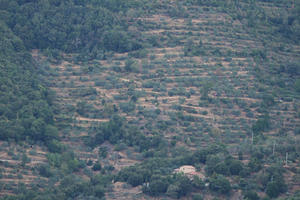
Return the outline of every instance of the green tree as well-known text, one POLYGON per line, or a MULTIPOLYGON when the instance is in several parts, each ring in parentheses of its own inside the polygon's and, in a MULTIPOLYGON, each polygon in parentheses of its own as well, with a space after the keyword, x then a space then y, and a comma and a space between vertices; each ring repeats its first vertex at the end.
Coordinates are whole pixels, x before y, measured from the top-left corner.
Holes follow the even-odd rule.
POLYGON ((205 164, 207 159, 208 154, 209 154, 207 150, 200 150, 196 151, 193 155, 193 162, 196 163, 201 163, 205 164))
POLYGON ((204 181, 197 176, 193 176, 192 183, 193 187, 197 188, 198 189, 204 189, 205 188, 205 184, 204 181))
POLYGON ((28 164, 30 162, 30 158, 24 153, 22 155, 22 160, 21 164, 24 168, 27 162, 28 164))
MULTIPOLYGON (((215 172, 217 165, 221 163, 221 161, 219 157, 214 155, 210 155, 207 160, 205 170, 208 175, 212 175, 215 172)), ((217 172, 220 172, 223 168, 224 166, 226 169, 228 173, 228 169, 227 166, 221 165, 220 166, 220 170, 217 172)))
POLYGON ((100 171, 102 168, 101 164, 98 162, 97 162, 93 165, 92 169, 95 171, 100 171))
POLYGON ((179 198, 183 196, 185 196, 191 191, 192 187, 192 183, 190 179, 186 176, 183 174, 176 174, 174 177, 173 184, 170 185, 168 189, 168 193, 170 189, 172 193, 172 195, 176 194, 176 197, 179 198))
POLYGON ((32 138, 34 138, 36 140, 42 140, 44 139, 44 135, 46 126, 46 124, 43 119, 39 118, 39 119, 34 120, 31 127, 31 132, 32 138))
POLYGON ((147 185, 146 183, 143 187, 143 192, 152 196, 157 196, 161 194, 166 193, 169 185, 169 182, 164 178, 157 178, 153 180, 151 180, 147 185))
POLYGON ((105 194, 105 190, 103 186, 101 185, 97 185, 93 188, 94 192, 94 196, 98 198, 100 198, 104 197, 105 194))
POLYGON ((41 176, 47 177, 51 177, 53 175, 50 167, 48 164, 43 164, 38 167, 38 171, 41 176))
POLYGON ((216 173, 221 174, 227 176, 225 175, 229 175, 230 172, 227 164, 223 162, 220 163, 219 163, 214 167, 213 171, 216 173))
POLYGON ((243 163, 237 160, 230 160, 229 162, 225 162, 228 164, 229 170, 231 175, 239 175, 239 174, 243 169, 243 163))
POLYGON ((128 180, 127 180, 129 184, 130 184, 134 187, 140 185, 144 182, 144 178, 142 174, 136 173, 131 174, 128 178, 128 180))
POLYGON ((243 198, 246 200, 259 200, 260 198, 256 192, 252 191, 247 191, 243 194, 243 198))
POLYGON ((125 69, 126 72, 132 72, 136 71, 135 61, 131 59, 127 59, 129 60, 126 60, 124 69, 125 69))
POLYGON ((209 186, 210 190, 215 191, 213 192, 217 192, 221 194, 228 194, 231 190, 231 185, 230 183, 224 176, 220 175, 216 175, 211 178, 210 177, 209 184, 210 182, 209 186))
POLYGON ((278 183, 274 181, 270 182, 267 185, 266 191, 267 195, 271 197, 271 198, 275 198, 279 196, 280 192, 280 188, 278 187, 280 187, 278 183))
POLYGON ((57 127, 54 126, 50 124, 48 124, 47 126, 46 124, 44 136, 45 141, 48 141, 52 139, 58 139, 58 131, 57 127))
POLYGON ((295 90, 300 93, 300 79, 297 79, 295 83, 295 90))
POLYGON ((192 199, 193 200, 203 200, 203 199, 202 195, 198 194, 193 194, 192 199))
POLYGON ((249 164, 248 162, 248 166, 252 172, 257 172, 262 168, 262 164, 260 160, 256 158, 251 158, 249 164))
POLYGON ((256 121, 254 125, 253 123, 252 129, 255 134, 258 134, 267 130, 270 128, 270 120, 268 115, 266 115, 256 121))

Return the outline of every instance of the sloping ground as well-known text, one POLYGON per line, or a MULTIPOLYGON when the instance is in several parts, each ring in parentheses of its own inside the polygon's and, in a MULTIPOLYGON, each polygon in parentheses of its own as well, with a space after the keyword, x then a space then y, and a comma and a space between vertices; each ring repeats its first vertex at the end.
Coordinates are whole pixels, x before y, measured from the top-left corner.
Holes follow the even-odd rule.
POLYGON ((38 173, 38 166, 47 162, 46 156, 46 152, 37 145, 29 146, 25 146, 17 145, 13 143, 8 144, 7 142, 0 142, 1 153, 0 156, 0 163, 1 169, 0 173, 1 177, 0 179, 1 185, 1 196, 7 194, 14 194, 14 189, 20 184, 24 184, 29 188, 34 185, 40 184, 41 185, 47 183, 47 178, 40 177, 38 173))
MULTIPOLYGON (((109 120, 111 114, 118 113, 126 118, 130 123, 138 125, 146 135, 156 131, 163 132, 163 136, 169 140, 177 139, 177 146, 183 146, 192 149, 197 146, 206 146, 208 142, 217 141, 233 145, 228 148, 232 155, 236 155, 243 144, 251 143, 252 126, 263 113, 260 108, 263 103, 268 104, 266 96, 271 96, 271 103, 267 107, 272 127, 264 134, 275 140, 282 130, 284 134, 293 137, 295 129, 299 126, 299 96, 291 96, 287 98, 276 92, 277 88, 259 80, 257 69, 263 72, 264 65, 278 65, 285 61, 298 61, 299 46, 292 44, 288 45, 288 51, 272 49, 274 44, 270 45, 266 44, 254 35, 249 33, 247 28, 237 20, 233 20, 231 16, 214 9, 203 9, 194 6, 186 8, 190 18, 170 17, 164 9, 155 14, 136 19, 141 25, 136 27, 142 29, 145 34, 158 40, 158 47, 146 49, 141 55, 115 54, 105 60, 95 60, 88 63, 75 63, 71 58, 64 60, 60 65, 49 65, 51 87, 57 94, 57 101, 61 109, 71 121, 72 127, 65 136, 64 140, 82 159, 100 159, 89 153, 89 148, 84 145, 81 138, 93 135, 88 128, 109 120), (268 51, 267 56, 264 61, 254 59, 249 53, 263 48, 268 51), (194 56, 192 48, 197 48, 201 51, 194 56)), ((109 163, 119 170, 123 167, 136 163, 138 159, 138 154, 132 157, 131 152, 126 152, 129 160, 125 159, 109 163)), ((109 195, 111 199, 117 199, 121 196, 118 185, 117 193, 109 195)), ((289 166, 297 167, 298 160, 294 160, 289 166)), ((292 192, 298 183, 289 187, 292 192)), ((65 120, 61 116, 57 116, 57 120, 65 120)), ((285 155, 279 155, 283 160, 285 155)), ((107 160, 113 160, 110 155, 107 160)))
MULTIPOLYGON (((58 100, 62 109, 68 113, 73 113, 73 121, 75 126, 88 127, 95 122, 103 122, 108 120, 113 105, 130 121, 138 121, 141 126, 148 124, 150 118, 153 126, 159 121, 179 124, 176 132, 189 134, 188 128, 194 127, 198 132, 207 133, 211 132, 204 127, 212 126, 219 129, 222 134, 228 131, 233 135, 239 134, 243 138, 249 134, 251 125, 262 114, 257 111, 263 100, 263 96, 268 94, 272 95, 273 89, 257 81, 255 69, 262 67, 251 57, 244 57, 242 52, 263 48, 262 42, 246 32, 241 24, 233 20, 227 14, 220 14, 215 11, 202 11, 201 15, 197 11, 190 10, 191 16, 190 20, 170 17, 164 14, 158 14, 141 19, 145 33, 166 40, 167 44, 162 42, 161 46, 171 46, 162 48, 149 48, 144 58, 133 58, 132 68, 127 73, 125 64, 128 60, 127 54, 117 54, 105 61, 95 61, 83 65, 79 65, 65 61, 58 66, 49 66, 58 73, 53 78, 52 89, 57 92, 58 100), (201 40, 204 55, 194 56, 184 56, 184 50, 187 39, 195 44, 201 40), (92 112, 78 112, 78 106, 90 107, 92 112), (137 98, 136 103, 130 100, 133 96, 137 98), (177 119, 180 114, 180 121, 176 122, 172 119, 177 119), (186 120, 185 129, 181 124, 186 120)), ((276 121, 280 119, 281 123, 287 128, 287 132, 292 131, 299 122, 297 115, 297 100, 286 101, 274 96, 275 105, 270 110, 270 119, 276 121)), ((274 58, 279 58, 279 54, 287 60, 295 58, 297 46, 289 45, 290 51, 284 54, 280 52, 272 52, 268 58, 275 63, 279 63, 274 58)), ((175 131, 167 129, 165 135, 170 134, 175 131)), ((274 133, 281 127, 279 126, 273 128, 274 133)))
MULTIPOLYGON (((196 147, 206 146, 211 142, 220 142, 230 145, 228 149, 232 155, 236 156, 243 146, 251 143, 252 125, 263 115, 262 104, 271 104, 264 107, 268 111, 271 127, 264 134, 268 139, 276 141, 276 144, 284 146, 285 142, 276 138, 280 134, 299 140, 294 134, 300 123, 299 114, 299 95, 286 95, 277 91, 277 87, 269 83, 261 81, 260 76, 268 76, 263 67, 271 65, 276 66, 288 61, 300 62, 298 55, 300 47, 294 44, 286 44, 286 50, 273 48, 284 44, 275 41, 274 44, 266 44, 261 39, 250 33, 243 23, 234 19, 228 14, 214 8, 207 9, 196 6, 185 7, 189 17, 171 17, 167 10, 163 8, 156 13, 142 18, 137 18, 131 27, 141 29, 147 37, 152 37, 157 41, 155 47, 147 48, 142 52, 109 55, 106 60, 96 60, 85 63, 79 63, 73 60, 71 55, 57 65, 48 63, 42 56, 35 52, 35 58, 46 67, 49 73, 48 79, 50 84, 50 88, 56 92, 57 97, 56 102, 60 108, 62 115, 56 117, 56 122, 65 128, 61 133, 63 143, 73 150, 79 158, 86 161, 91 160, 95 162, 99 161, 106 166, 114 166, 115 172, 125 167, 140 162, 142 156, 133 149, 121 150, 107 143, 101 146, 107 149, 108 155, 105 159, 98 155, 102 152, 99 147, 92 149, 84 144, 84 138, 95 134, 90 128, 109 120, 112 114, 117 113, 126 118, 129 123, 139 126, 143 133, 148 134, 159 132, 169 141, 175 141, 177 147, 182 146, 193 151, 196 147), (261 60, 249 55, 252 51, 262 49, 267 50, 266 58, 261 60)), ((142 199, 141 188, 132 188, 121 183, 115 183, 112 191, 107 194, 107 199, 142 199)), ((299 189, 299 180, 289 180, 295 174, 290 171, 287 178, 289 185, 289 192, 293 192, 299 189)), ((289 161, 288 170, 300 167, 298 158, 289 161)), ((11 170, 8 166, 5 170, 2 182, 9 182, 12 178, 7 177, 11 170)), ((257 139, 257 145, 267 145, 272 149, 273 143, 263 143, 257 139)), ((285 160, 285 153, 279 152, 278 156, 280 160, 285 160)), ((23 177, 29 182, 35 179, 29 175, 23 177)), ((282 80, 288 82, 288 75, 282 74, 282 80)), ((5 154, 8 163, 15 162, 5 154)), ((241 197, 240 191, 236 190, 235 197, 241 197)), ((266 8, 275 6, 265 3, 266 8)), ((27 165, 33 165, 33 159, 27 165)), ((42 157, 36 160, 43 162, 42 157)))

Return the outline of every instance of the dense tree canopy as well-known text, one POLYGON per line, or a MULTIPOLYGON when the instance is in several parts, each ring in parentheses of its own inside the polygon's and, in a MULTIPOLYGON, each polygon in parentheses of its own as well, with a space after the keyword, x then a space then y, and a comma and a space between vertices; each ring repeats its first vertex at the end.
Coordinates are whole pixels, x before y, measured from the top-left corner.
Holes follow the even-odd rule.
POLYGON ((143 46, 138 42, 138 38, 132 38, 132 33, 128 29, 127 23, 123 20, 125 19, 118 14, 119 11, 125 12, 130 8, 141 5, 141 1, 137 1, 133 0, 129 1, 76 1, 78 0, 70 1, 66 0, 62 1, 50 1, 46 0, 32 1, 11 1, 1 0, 1 4, 3 5, 1 14, 5 22, 24 43, 27 49, 58 49, 67 52, 84 52, 98 57, 102 51, 110 50, 120 52, 124 52, 141 48, 143 46))
POLYGON ((1 76, 0 101, 0 138, 5 139, 12 138, 16 140, 23 140, 28 137, 34 140, 44 141, 54 139, 57 137, 57 131, 53 125, 52 93, 44 87, 38 77, 37 71, 37 67, 33 61, 30 54, 26 51, 21 39, 14 34, 4 22, 0 22, 0 69, 1 76))
POLYGON ((62 1, 45 0, 33 1, 16 1, 0 0, 0 66, 1 86, 0 90, 1 94, 0 101, 0 138, 5 139, 12 138, 16 140, 23 140, 28 137, 35 141, 37 140, 50 142, 53 139, 57 139, 57 130, 54 125, 53 114, 54 110, 52 104, 54 94, 46 88, 38 77, 40 73, 38 67, 32 59, 30 53, 30 49, 44 49, 55 57, 59 57, 58 51, 86 54, 82 57, 95 58, 103 58, 103 52, 108 51, 124 52, 138 49, 143 47, 136 36, 136 32, 132 33, 128 30, 128 26, 121 16, 121 12, 125 14, 128 9, 138 6, 142 6, 141 1, 129 0, 131 1, 91 1, 66 0, 62 1))

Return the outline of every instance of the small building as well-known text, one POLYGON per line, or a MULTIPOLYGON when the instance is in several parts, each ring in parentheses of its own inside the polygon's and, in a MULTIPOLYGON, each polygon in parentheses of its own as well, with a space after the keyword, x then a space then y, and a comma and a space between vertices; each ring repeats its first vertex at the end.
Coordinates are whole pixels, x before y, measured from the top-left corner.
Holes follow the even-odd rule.
POLYGON ((194 166, 188 165, 183 165, 185 166, 181 166, 180 168, 174 170, 174 172, 178 173, 181 172, 185 174, 190 174, 188 173, 196 172, 196 168, 194 166))
POLYGON ((205 179, 205 177, 201 172, 197 172, 195 167, 190 165, 183 165, 185 166, 181 166, 181 167, 174 170, 174 173, 182 173, 191 179, 195 176, 197 176, 202 179, 205 179))

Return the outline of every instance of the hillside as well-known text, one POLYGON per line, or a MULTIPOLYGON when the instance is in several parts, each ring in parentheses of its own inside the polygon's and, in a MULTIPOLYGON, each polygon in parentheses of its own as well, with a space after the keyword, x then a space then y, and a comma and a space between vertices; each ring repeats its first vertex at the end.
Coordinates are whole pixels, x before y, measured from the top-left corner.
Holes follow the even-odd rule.
POLYGON ((12 1, 0 0, 1 16, 1 42, 0 163, 0 199, 194 199, 300 199, 300 149, 299 144, 300 124, 300 5, 297 1, 287 0, 202 1, 198 0, 176 1, 158 0, 104 1, 12 1), (180 166, 195 166, 195 172, 173 173, 180 166))

